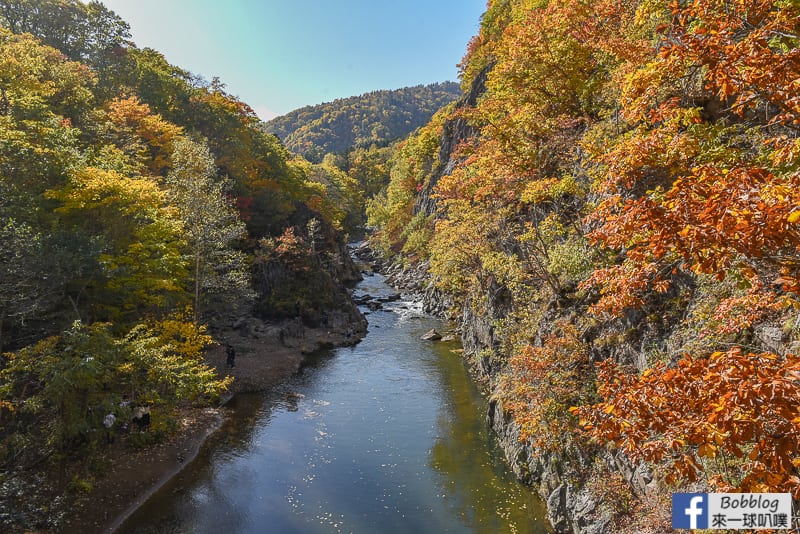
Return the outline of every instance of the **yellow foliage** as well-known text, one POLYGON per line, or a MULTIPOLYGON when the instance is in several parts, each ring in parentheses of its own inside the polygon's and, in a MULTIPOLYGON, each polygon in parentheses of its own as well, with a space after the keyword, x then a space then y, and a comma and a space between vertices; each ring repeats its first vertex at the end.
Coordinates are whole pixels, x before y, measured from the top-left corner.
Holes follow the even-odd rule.
POLYGON ((204 349, 213 343, 213 338, 206 333, 206 326, 196 324, 193 319, 193 313, 190 307, 180 311, 176 311, 165 318, 154 322, 151 328, 157 334, 159 341, 165 345, 169 345, 178 356, 185 358, 201 359, 204 349))

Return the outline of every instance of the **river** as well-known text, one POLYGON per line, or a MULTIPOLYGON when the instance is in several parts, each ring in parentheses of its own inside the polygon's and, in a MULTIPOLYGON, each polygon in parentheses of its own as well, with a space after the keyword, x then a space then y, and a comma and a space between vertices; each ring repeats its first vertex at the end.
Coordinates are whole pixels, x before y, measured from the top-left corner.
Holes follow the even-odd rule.
MULTIPOLYGON (((440 322, 423 314, 413 303, 397 301, 369 314, 369 332, 359 344, 317 356, 285 386, 265 394, 238 395, 230 404, 235 415, 207 441, 196 460, 150 498, 118 531, 126 533, 380 533, 502 532, 545 533, 544 507, 530 489, 516 482, 484 420, 487 405, 467 373, 454 343, 421 341, 420 336, 429 329, 443 327, 440 322)), ((357 294, 386 295, 392 292, 379 274, 367 277, 357 288, 357 294)))

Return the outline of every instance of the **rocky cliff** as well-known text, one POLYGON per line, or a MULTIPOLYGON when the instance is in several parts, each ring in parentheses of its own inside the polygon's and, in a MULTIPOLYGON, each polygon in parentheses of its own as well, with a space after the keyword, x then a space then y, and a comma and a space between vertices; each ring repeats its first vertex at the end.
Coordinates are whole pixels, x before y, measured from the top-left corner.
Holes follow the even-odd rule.
MULTIPOLYGON (((457 162, 456 148, 462 143, 478 135, 478 130, 468 124, 464 118, 457 116, 446 121, 444 125, 440 143, 440 148, 438 156, 438 164, 434 166, 429 183, 415 196, 414 214, 423 213, 427 215, 437 215, 437 209, 436 203, 433 193, 441 177, 450 174, 457 162)), ((456 104, 456 109, 471 107, 475 106, 480 95, 486 91, 486 80, 492 66, 488 66, 477 75, 468 92, 459 99, 456 104)))
MULTIPOLYGON (((509 356, 503 352, 503 344, 495 325, 508 314, 512 305, 503 287, 493 283, 484 293, 470 295, 459 305, 460 311, 457 316, 450 315, 455 300, 438 290, 428 274, 429 263, 424 261, 408 266, 378 262, 378 266, 388 277, 388 282, 398 288, 419 294, 426 311, 457 321, 464 348, 464 357, 474 376, 491 398, 487 421, 496 434, 511 467, 521 481, 532 486, 546 502, 550 522, 558 533, 599 534, 609 532, 610 515, 603 510, 597 497, 579 481, 592 462, 597 451, 585 451, 572 447, 566 455, 548 455, 545 460, 533 460, 541 455, 533 454, 530 442, 520 441, 520 427, 494 394, 497 380, 509 356)), ((414 212, 439 217, 434 191, 441 177, 451 173, 458 160, 456 147, 477 135, 478 131, 456 113, 444 124, 437 164, 427 185, 416 194, 414 212)), ((457 103, 457 108, 474 107, 485 90, 490 64, 475 77, 468 91, 457 103)), ((607 455, 602 460, 619 467, 625 477, 644 488, 649 479, 620 459, 607 455)))

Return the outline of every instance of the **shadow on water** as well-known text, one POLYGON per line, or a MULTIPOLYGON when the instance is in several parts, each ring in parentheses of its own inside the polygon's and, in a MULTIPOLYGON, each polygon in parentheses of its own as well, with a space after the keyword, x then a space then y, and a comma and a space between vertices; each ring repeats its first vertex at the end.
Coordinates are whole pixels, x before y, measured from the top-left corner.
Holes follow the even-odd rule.
POLYGON ((551 531, 540 518, 547 516, 544 503, 533 494, 532 489, 521 485, 505 463, 503 453, 484 419, 488 406, 470 377, 460 356, 451 351, 456 347, 440 344, 436 347, 440 355, 442 390, 448 397, 448 411, 439 417, 440 436, 430 451, 430 466, 442 475, 440 482, 455 512, 472 531, 478 533, 522 532, 543 533, 551 531))
MULTIPOLYGON (((195 461, 154 495, 119 530, 126 533, 267 532, 284 533, 349 532, 386 534, 412 532, 546 532, 542 503, 512 477, 485 423, 486 406, 451 344, 420 341, 422 332, 442 324, 422 315, 414 304, 400 301, 370 315, 370 333, 356 346, 315 355, 289 383, 267 394, 239 395, 229 403, 234 415, 209 439, 195 461)), ((376 296, 391 292, 380 277, 371 277, 358 289, 376 296)))

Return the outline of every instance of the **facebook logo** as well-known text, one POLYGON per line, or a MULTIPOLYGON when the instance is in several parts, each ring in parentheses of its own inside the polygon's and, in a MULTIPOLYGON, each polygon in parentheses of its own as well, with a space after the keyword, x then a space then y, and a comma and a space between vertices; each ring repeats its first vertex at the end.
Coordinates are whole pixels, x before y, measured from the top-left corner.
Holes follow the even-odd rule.
POLYGON ((672 528, 677 529, 703 529, 708 528, 708 493, 672 493, 672 528))
POLYGON ((748 530, 792 530, 792 495, 788 493, 673 493, 672 498, 672 528, 677 529, 748 530))

